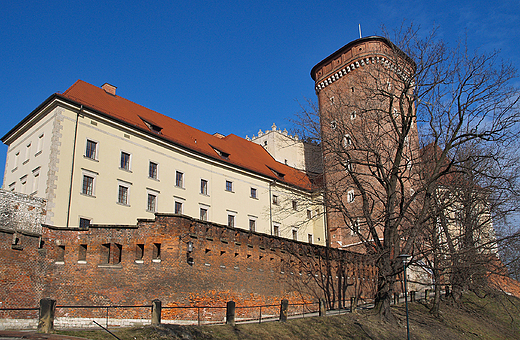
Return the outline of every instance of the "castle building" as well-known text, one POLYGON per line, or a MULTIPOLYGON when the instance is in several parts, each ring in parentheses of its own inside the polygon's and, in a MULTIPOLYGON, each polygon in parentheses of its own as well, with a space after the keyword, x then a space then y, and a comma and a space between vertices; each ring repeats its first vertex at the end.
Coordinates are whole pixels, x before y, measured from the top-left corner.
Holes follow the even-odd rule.
MULTIPOLYGON (((47 201, 46 225, 69 228, 114 224, 135 225, 139 218, 153 218, 155 212, 186 215, 201 220, 310 243, 351 249, 374 235, 368 235, 354 178, 375 188, 377 184, 370 164, 375 156, 381 158, 383 163, 390 163, 397 143, 406 143, 401 170, 409 174, 403 185, 411 194, 414 177, 412 167, 418 153, 417 123, 412 122, 404 140, 400 141, 393 130, 411 105, 392 103, 392 98, 413 71, 414 63, 389 41, 381 37, 366 37, 349 43, 320 62, 311 71, 319 103, 322 145, 313 145, 274 126, 256 136, 243 138, 234 135, 208 134, 116 95, 116 87, 107 83, 100 88, 79 80, 62 94, 53 94, 1 139, 8 147, 3 188, 43 198, 47 201), (378 155, 370 154, 369 149, 378 151, 378 155)), ((375 211, 383 208, 374 203, 375 211)), ((372 196, 380 195, 376 188, 372 196)))
MULTIPOLYGON (((316 244, 325 244, 325 224, 321 206, 316 206, 317 196, 312 179, 303 169, 302 154, 280 151, 280 155, 288 159, 287 163, 278 161, 261 145, 234 135, 208 134, 118 96, 115 86, 108 84, 98 87, 79 80, 62 94, 53 94, 5 135, 1 139, 8 147, 3 185, 4 189, 44 198, 47 202, 46 225, 60 228, 86 228, 92 224, 113 225, 136 225, 138 219, 153 219, 155 213, 172 213, 229 226, 316 244)), ((303 149, 302 143, 298 141, 292 146, 303 149)))

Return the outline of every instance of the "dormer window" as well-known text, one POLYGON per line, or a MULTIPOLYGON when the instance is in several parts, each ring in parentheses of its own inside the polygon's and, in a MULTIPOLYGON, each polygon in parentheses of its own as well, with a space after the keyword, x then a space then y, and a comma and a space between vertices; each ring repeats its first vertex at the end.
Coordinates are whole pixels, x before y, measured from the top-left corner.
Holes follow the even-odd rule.
POLYGON ((151 131, 157 133, 157 134, 161 134, 162 127, 159 126, 146 120, 141 117, 139 117, 151 131))
POLYGON ((284 174, 273 169, 269 167, 268 167, 278 178, 283 180, 285 175, 286 174, 284 174))
POLYGON ((228 159, 229 159, 230 154, 216 148, 212 146, 212 147, 217 154, 221 157, 227 160, 228 159))

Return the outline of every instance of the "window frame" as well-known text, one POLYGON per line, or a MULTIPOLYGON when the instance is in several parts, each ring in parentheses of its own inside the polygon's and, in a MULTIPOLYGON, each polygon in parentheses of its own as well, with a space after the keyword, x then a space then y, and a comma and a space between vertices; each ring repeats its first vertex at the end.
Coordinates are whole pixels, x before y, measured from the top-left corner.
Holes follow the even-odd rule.
POLYGON ((131 169, 131 166, 132 154, 128 152, 120 150, 120 159, 119 168, 122 170, 129 171, 130 173, 131 169), (125 162, 123 165, 124 160, 123 156, 126 155, 128 156, 126 160, 125 158, 125 162))
POLYGON ((94 192, 94 183, 95 177, 85 174, 83 174, 82 179, 82 187, 81 194, 85 195, 86 196, 95 197, 94 192), (86 179, 90 179, 90 182, 89 180, 86 184, 86 179))
POLYGON ((227 226, 232 228, 236 228, 236 217, 238 213, 236 211, 226 210, 227 216, 227 226))
POLYGON ((273 236, 281 237, 280 234, 281 230, 280 225, 279 223, 273 223, 273 236))
POLYGON ((257 219, 251 216, 249 216, 249 221, 248 225, 250 233, 251 232, 256 232, 256 225, 257 219))
POLYGON ((152 179, 157 180, 159 179, 158 174, 159 163, 153 161, 149 161, 148 174, 148 178, 152 179), (152 167, 153 168, 153 172, 152 169, 152 167), (152 166, 153 164, 153 167, 152 166))
POLYGON ((147 203, 146 210, 147 212, 156 213, 158 208, 158 197, 157 193, 149 191, 147 191, 147 203), (151 207, 150 202, 151 204, 150 198, 153 197, 153 209, 151 209, 151 207))
POLYGON ((116 203, 120 205, 126 206, 130 207, 130 199, 131 185, 133 184, 122 180, 118 180, 117 199, 116 203), (126 203, 121 201, 121 188, 125 188, 126 190, 126 203))
POLYGON ((87 138, 86 141, 85 148, 85 152, 84 156, 85 158, 97 161, 98 159, 98 150, 99 142, 89 138, 87 138), (94 145, 94 150, 92 151, 91 149, 89 152, 89 143, 94 145))
POLYGON ((182 172, 178 170, 176 170, 175 175, 175 187, 184 189, 184 172, 182 172))
POLYGON ((258 190, 256 188, 252 187, 250 189, 250 198, 257 199, 258 199, 258 190))
POLYGON ((201 178, 200 181, 200 194, 207 196, 209 196, 208 191, 209 181, 201 178))
POLYGON ((227 180, 225 182, 225 191, 230 192, 234 192, 233 189, 233 181, 227 180))
POLYGON ((90 226, 92 221, 93 220, 85 217, 79 217, 78 227, 81 229, 88 229, 90 226), (88 223, 85 227, 85 224, 81 222, 87 221, 88 223))

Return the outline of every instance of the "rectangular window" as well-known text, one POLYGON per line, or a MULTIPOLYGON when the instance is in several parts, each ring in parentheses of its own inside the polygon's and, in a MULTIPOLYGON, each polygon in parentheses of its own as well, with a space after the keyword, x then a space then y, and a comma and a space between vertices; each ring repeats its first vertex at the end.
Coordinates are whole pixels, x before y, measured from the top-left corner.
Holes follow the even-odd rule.
POLYGON ((208 181, 203 179, 201 179, 200 193, 204 195, 207 195, 208 193, 208 181))
POLYGON ((35 156, 39 155, 42 151, 43 147, 43 144, 44 134, 41 134, 38 138, 37 151, 35 155, 35 156))
POLYGON ((32 191, 31 191, 33 194, 37 192, 38 190, 39 183, 40 167, 38 167, 38 168, 32 171, 33 172, 33 176, 32 191))
POLYGON ((130 154, 125 152, 121 152, 120 168, 126 170, 130 171, 130 154))
POLYGON ((182 214, 182 208, 183 204, 181 202, 177 202, 176 200, 174 207, 174 213, 177 214, 182 214))
POLYGON ((148 195, 147 204, 147 211, 154 212, 156 212, 156 210, 157 196, 149 193, 148 195))
POLYGON ((293 240, 298 240, 298 234, 297 230, 292 230, 292 236, 293 240))
POLYGON ((296 200, 292 200, 292 208, 293 210, 297 210, 297 202, 296 200))
POLYGON ((159 243, 154 243, 153 246, 153 250, 152 261, 155 262, 160 262, 161 258, 161 244, 159 243))
POLYGON ((79 228, 84 229, 86 229, 90 227, 90 222, 92 222, 88 219, 84 218, 80 218, 79 223, 79 228))
POLYGON ((280 229, 279 225, 274 225, 273 228, 273 235, 276 236, 280 236, 280 229))
POLYGON ((233 215, 228 214, 228 226, 230 227, 234 227, 235 225, 235 216, 233 215))
POLYGON ((78 262, 86 262, 87 249, 87 245, 85 244, 80 244, 78 248, 78 262))
POLYGON ((312 211, 308 209, 307 212, 307 217, 308 219, 312 219, 312 211))
POLYGON ((96 153, 97 149, 97 143, 93 141, 89 140, 87 140, 85 153, 85 157, 95 160, 97 155, 96 153))
POLYGON ((308 234, 308 243, 311 244, 313 243, 313 235, 312 234, 308 234))
POLYGON ((249 219, 249 229, 251 232, 255 232, 256 230, 256 220, 252 219, 249 219))
POLYGON ((16 170, 18 166, 19 162, 19 158, 20 152, 17 152, 15 155, 14 166, 12 171, 16 170))
POLYGON ((183 178, 184 174, 182 172, 176 171, 176 183, 175 181, 177 187, 183 188, 183 178))
POLYGON ((126 205, 128 205, 128 194, 129 188, 125 186, 121 185, 119 185, 118 192, 118 203, 126 205))
POLYGON ((83 182, 82 189, 82 193, 89 196, 93 196, 94 180, 94 178, 90 176, 84 175, 83 176, 83 182))
POLYGON ((208 210, 204 208, 200 208, 200 220, 207 221, 208 219, 208 210))
POLYGON ((278 205, 279 203, 279 199, 277 195, 272 195, 272 202, 274 205, 278 205))
POLYGON ((16 182, 14 182, 9 185, 9 190, 11 191, 15 191, 15 188, 16 182))
POLYGON ((158 178, 158 164, 153 162, 149 162, 149 178, 156 179, 158 178))
POLYGON ((144 244, 137 244, 136 247, 136 253, 135 260, 139 261, 140 260, 142 261, 144 257, 144 244))
POLYGON ((233 191, 233 183, 230 181, 226 180, 225 186, 225 190, 231 192, 233 191))
POLYGON ((250 191, 251 196, 249 197, 256 199, 257 197, 257 189, 255 188, 251 188, 251 193, 250 191))
POLYGON ((31 147, 31 143, 30 143, 26 146, 25 159, 24 163, 29 160, 31 147))

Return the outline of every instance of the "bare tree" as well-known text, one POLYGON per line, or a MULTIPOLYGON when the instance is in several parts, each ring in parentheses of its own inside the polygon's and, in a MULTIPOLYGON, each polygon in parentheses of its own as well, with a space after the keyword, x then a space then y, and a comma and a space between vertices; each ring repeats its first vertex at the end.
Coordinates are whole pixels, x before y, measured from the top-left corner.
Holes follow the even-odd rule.
MULTIPOLYGON (((329 246, 363 251, 374 260, 378 270, 376 309, 384 320, 392 320, 390 302, 397 276, 402 270, 402 263, 397 257, 401 254, 419 255, 418 244, 424 243, 424 229, 438 221, 437 217, 454 208, 455 200, 438 201, 440 185, 453 178, 454 173, 463 173, 468 176, 478 173, 480 177, 472 183, 486 190, 486 200, 499 200, 502 193, 493 190, 509 190, 508 194, 515 194, 515 181, 496 171, 497 167, 485 167, 486 162, 494 162, 502 169, 512 164, 512 144, 516 139, 520 114, 518 109, 519 91, 509 84, 515 73, 513 66, 498 61, 496 53, 488 55, 470 54, 463 45, 452 49, 436 38, 435 31, 421 39, 417 30, 412 26, 396 33, 392 41, 381 38, 386 48, 356 62, 365 64, 350 71, 356 76, 345 76, 341 86, 321 89, 319 111, 314 105, 304 110, 300 118, 301 134, 306 138, 318 140, 322 145, 324 170, 324 204, 328 212, 329 246), (437 151, 426 160, 423 156, 426 144, 437 151), (475 150, 493 150, 497 152, 463 154, 470 146, 475 150), (501 186, 486 185, 486 178, 490 183, 501 186)), ((463 218, 476 221, 473 212, 476 203, 467 204, 468 213, 463 218)), ((462 199, 472 201, 481 196, 470 191, 462 199)), ((468 243, 476 243, 475 233, 464 233, 468 243)), ((439 241, 451 234, 447 230, 435 237, 439 241)))

